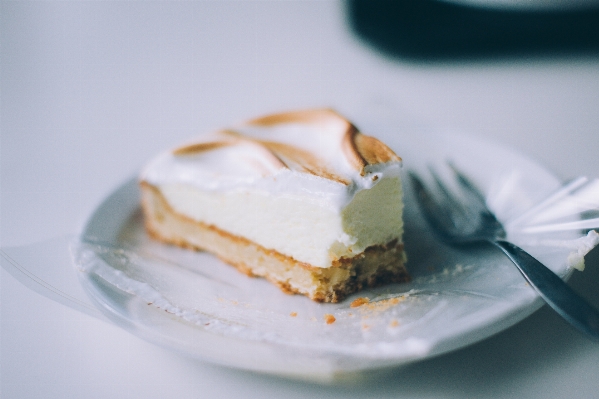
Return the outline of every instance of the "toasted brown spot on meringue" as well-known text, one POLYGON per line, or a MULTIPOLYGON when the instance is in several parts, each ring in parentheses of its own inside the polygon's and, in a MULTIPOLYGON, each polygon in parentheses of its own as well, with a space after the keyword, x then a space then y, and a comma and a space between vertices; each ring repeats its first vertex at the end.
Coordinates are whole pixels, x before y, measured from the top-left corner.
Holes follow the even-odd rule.
POLYGON ((182 146, 173 150, 173 155, 194 155, 199 153, 213 150, 228 146, 237 145, 244 141, 254 141, 251 139, 245 137, 240 133, 230 129, 223 129, 214 133, 213 139, 204 141, 198 143, 194 143, 182 146))
POLYGON ((209 151, 231 145, 231 141, 211 141, 209 142, 196 143, 192 144, 183 146, 175 149, 173 152, 174 155, 186 155, 197 154, 203 152, 209 151))
MULTIPOLYGON (((356 127, 333 110, 329 109, 315 109, 292 112, 281 113, 254 119, 245 124, 250 125, 268 127, 280 124, 288 124, 295 123, 317 125, 326 134, 338 135, 342 152, 351 166, 362 175, 366 166, 376 164, 402 160, 390 148, 377 139, 360 133, 356 127)), ((187 145, 174 150, 174 155, 190 155, 213 150, 228 146, 248 145, 252 147, 263 160, 275 170, 285 168, 308 173, 344 184, 349 185, 350 181, 337 173, 321 159, 308 151, 294 145, 248 137, 233 129, 225 129, 217 132, 213 141, 208 141, 187 145)), ((262 174, 269 173, 262 164, 260 168, 262 174)), ((260 162, 250 162, 255 166, 260 162)))
POLYGON ((337 174, 326 166, 325 162, 308 151, 283 143, 267 141, 258 141, 263 145, 276 154, 290 169, 307 172, 313 175, 329 179, 348 186, 351 182, 337 174))
POLYGON ((358 133, 354 137, 355 146, 360 155, 368 165, 381 163, 385 163, 394 161, 398 163, 402 159, 393 152, 390 148, 379 140, 373 137, 358 133))
MULTIPOLYGON (((288 167, 271 149, 260 142, 256 140, 242 136, 235 132, 229 131, 218 132, 231 136, 223 140, 198 143, 188 145, 177 149, 173 151, 174 155, 195 155, 204 152, 214 150, 225 147, 244 146, 248 146, 258 154, 258 158, 270 165, 272 169, 283 169, 288 167)), ((268 175, 270 170, 259 162, 250 160, 247 162, 264 175, 268 175)))
POLYGON ((391 149, 379 140, 373 137, 362 134, 352 124, 352 128, 348 129, 342 140, 342 149, 350 164, 364 176, 364 168, 369 165, 394 161, 398 162, 402 160, 391 149))
POLYGON ((345 124, 349 124, 349 122, 333 110, 331 109, 326 108, 322 109, 302 110, 300 111, 288 112, 264 116, 248 121, 247 124, 261 126, 272 126, 280 124, 297 123, 320 124, 340 123, 345 124))
POLYGON ((351 125, 345 132, 341 140, 341 145, 342 151, 352 167, 362 173, 364 168, 366 165, 365 161, 357 150, 355 140, 355 136, 359 134, 359 133, 356 127, 351 125))
POLYGON ((279 124, 292 123, 318 124, 327 129, 332 129, 341 134, 341 146, 344 154, 352 166, 362 174, 365 166, 375 164, 402 160, 390 148, 376 138, 369 136, 360 133, 356 127, 333 110, 329 109, 316 109, 303 111, 291 112, 271 115, 255 119, 249 122, 250 125, 271 126, 279 124))

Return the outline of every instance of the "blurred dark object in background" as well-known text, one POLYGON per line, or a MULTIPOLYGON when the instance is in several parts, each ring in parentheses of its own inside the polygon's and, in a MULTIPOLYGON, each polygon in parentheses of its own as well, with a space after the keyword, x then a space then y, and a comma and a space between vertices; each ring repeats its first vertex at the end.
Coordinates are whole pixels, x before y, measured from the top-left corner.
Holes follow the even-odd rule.
POLYGON ((599 54, 599 7, 557 10, 526 10, 472 7, 432 0, 347 0, 349 24, 359 37, 388 56, 424 61, 460 60, 494 58, 586 54, 599 54))

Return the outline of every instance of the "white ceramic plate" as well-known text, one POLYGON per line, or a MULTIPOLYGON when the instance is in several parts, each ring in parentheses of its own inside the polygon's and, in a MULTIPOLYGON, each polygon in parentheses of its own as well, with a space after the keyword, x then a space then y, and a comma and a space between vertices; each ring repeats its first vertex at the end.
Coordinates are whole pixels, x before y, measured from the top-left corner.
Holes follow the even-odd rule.
MULTIPOLYGON (((209 254, 192 252, 151 241, 143 231, 136 180, 126 183, 105 200, 87 222, 74 256, 84 287, 98 307, 116 323, 142 338, 190 356, 233 367, 300 378, 330 379, 377 368, 400 365, 460 348, 490 336, 523 319, 543 304, 505 256, 490 248, 452 249, 438 242, 420 217, 408 183, 405 188, 405 242, 413 283, 387 286, 359 293, 338 304, 319 304, 301 296, 289 296, 262 279, 249 278, 209 254), (356 308, 349 305, 357 297, 369 297, 371 304, 356 308), (324 314, 333 314, 336 322, 325 324, 324 314)), ((398 132, 394 122, 378 122, 360 124, 362 130, 380 137, 404 158, 404 166, 425 174, 427 164, 437 165, 442 172, 444 161, 449 158, 487 192, 499 218, 506 220, 524 211, 558 187, 560 183, 553 175, 526 157, 497 145, 466 135, 451 133, 398 132)), ((517 233, 511 237, 560 275, 566 277, 570 271, 566 261, 572 249, 559 244, 578 237, 575 233, 564 234, 547 244, 528 245, 517 233)))

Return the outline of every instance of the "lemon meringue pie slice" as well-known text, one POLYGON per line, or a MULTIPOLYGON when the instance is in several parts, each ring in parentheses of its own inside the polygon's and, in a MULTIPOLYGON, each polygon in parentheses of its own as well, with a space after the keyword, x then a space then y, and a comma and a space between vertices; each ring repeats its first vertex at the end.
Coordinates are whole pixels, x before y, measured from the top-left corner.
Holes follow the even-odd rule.
POLYGON ((181 246, 211 252, 248 275, 264 277, 289 293, 303 294, 317 301, 336 302, 364 287, 410 280, 404 264, 402 210, 401 159, 381 141, 359 132, 355 126, 332 110, 320 109, 276 114, 252 120, 244 124, 205 135, 185 145, 159 155, 146 166, 141 175, 140 182, 146 230, 156 239, 181 246))

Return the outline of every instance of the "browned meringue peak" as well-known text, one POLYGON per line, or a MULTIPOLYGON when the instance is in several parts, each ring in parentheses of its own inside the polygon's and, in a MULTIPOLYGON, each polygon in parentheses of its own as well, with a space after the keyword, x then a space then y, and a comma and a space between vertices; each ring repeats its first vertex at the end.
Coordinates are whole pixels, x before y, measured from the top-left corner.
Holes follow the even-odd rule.
POLYGON ((319 125, 325 130, 329 130, 346 131, 352 126, 350 122, 333 110, 328 108, 314 109, 294 111, 287 112, 269 115, 253 119, 247 122, 248 125, 261 126, 269 127, 280 124, 288 124, 295 123, 302 124, 319 125))
POLYGON ((357 171, 358 170, 363 175, 365 166, 376 164, 402 160, 390 148, 376 138, 362 134, 358 130, 355 126, 332 109, 325 108, 319 109, 296 111, 270 115, 255 119, 248 122, 250 125, 273 126, 278 124, 295 123, 303 123, 315 125, 320 125, 323 130, 334 131, 341 133, 342 135, 341 141, 344 154, 357 171))
POLYGON ((395 152, 382 142, 374 137, 365 135, 355 131, 353 134, 353 142, 355 151, 359 154, 364 163, 363 167, 380 163, 395 162, 400 162, 401 158, 395 154, 395 152))
POLYGON ((204 142, 187 145, 182 146, 177 148, 172 151, 174 155, 190 155, 212 150, 220 148, 231 145, 231 142, 227 141, 211 141, 209 142, 204 142))
POLYGON ((276 154, 280 159, 284 161, 288 168, 294 170, 300 170, 310 174, 338 182, 345 185, 350 185, 350 181, 337 174, 329 168, 327 166, 324 161, 307 151, 288 144, 260 140, 259 142, 276 154))
MULTIPOLYGON (((261 160, 271 165, 274 170, 289 168, 275 153, 258 141, 248 137, 243 136, 234 131, 228 130, 217 131, 218 137, 214 137, 214 141, 207 141, 188 145, 177 148, 172 152, 176 156, 195 155, 200 153, 214 150, 225 147, 238 146, 244 146, 249 147, 259 156, 261 160)), ((252 162, 252 166, 259 170, 263 175, 268 175, 270 171, 257 162, 252 162)))
MULTIPOLYGON (((316 109, 282 113, 265 116, 248 121, 245 125, 271 127, 284 124, 305 124, 318 127, 321 131, 338 135, 341 150, 351 166, 362 175, 366 166, 376 164, 402 160, 390 148, 376 138, 361 134, 355 126, 332 109, 316 109)), ((249 137, 233 129, 220 130, 212 141, 208 141, 187 145, 174 150, 174 155, 189 155, 221 148, 227 146, 250 145, 262 156, 263 160, 271 164, 274 169, 287 168, 293 170, 301 171, 349 185, 350 181, 333 171, 323 160, 306 150, 290 144, 249 137)))

